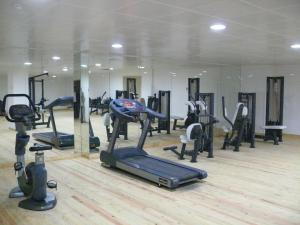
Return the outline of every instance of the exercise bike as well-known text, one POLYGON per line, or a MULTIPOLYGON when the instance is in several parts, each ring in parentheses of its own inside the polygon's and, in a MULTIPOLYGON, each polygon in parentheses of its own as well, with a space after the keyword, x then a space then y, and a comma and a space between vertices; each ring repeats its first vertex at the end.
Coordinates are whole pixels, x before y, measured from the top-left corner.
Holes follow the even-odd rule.
POLYGON ((14 168, 17 175, 18 186, 12 189, 9 194, 9 198, 16 198, 25 197, 26 199, 19 202, 19 207, 25 209, 36 211, 43 211, 51 209, 55 207, 57 202, 55 195, 53 193, 47 192, 47 187, 51 189, 57 189, 57 183, 53 180, 47 181, 47 173, 44 161, 44 151, 53 149, 50 145, 35 144, 28 150, 35 153, 35 162, 31 162, 25 167, 25 155, 26 147, 30 139, 30 135, 27 135, 26 130, 32 129, 33 123, 41 118, 41 116, 36 110, 32 101, 28 95, 22 94, 9 94, 4 97, 2 110, 5 111, 7 99, 19 97, 27 98, 30 106, 23 104, 17 104, 10 106, 8 113, 5 114, 6 119, 10 122, 15 123, 17 132, 16 137, 15 154, 18 161, 14 164, 14 168))

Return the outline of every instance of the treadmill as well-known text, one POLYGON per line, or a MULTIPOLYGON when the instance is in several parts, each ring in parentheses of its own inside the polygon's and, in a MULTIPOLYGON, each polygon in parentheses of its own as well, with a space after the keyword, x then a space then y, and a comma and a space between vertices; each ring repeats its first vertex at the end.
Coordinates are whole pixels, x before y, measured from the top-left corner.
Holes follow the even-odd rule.
POLYGON ((160 186, 164 186, 172 189, 178 187, 179 185, 205 178, 207 177, 207 171, 202 170, 187 166, 164 159, 150 155, 142 149, 143 147, 147 136, 148 128, 152 119, 156 117, 159 119, 164 119, 165 115, 152 111, 151 109, 147 108, 139 102, 129 99, 115 99, 110 103, 110 107, 116 118, 113 131, 107 151, 101 151, 100 158, 103 166, 107 167, 116 168, 149 180, 156 183, 160 186), (137 145, 136 147, 128 147, 115 149, 115 145, 121 120, 129 122, 137 122, 140 113, 147 113, 147 118, 137 145))
MULTIPOLYGON (((53 130, 52 132, 34 133, 32 135, 36 140, 44 142, 50 144, 56 148, 62 150, 73 148, 74 148, 74 135, 61 132, 58 132, 56 126, 53 110, 55 107, 62 106, 73 106, 73 96, 63 96, 65 97, 60 97, 56 99, 52 102, 49 105, 45 106, 45 109, 49 110, 50 115, 50 119, 53 130)), ((90 132, 90 149, 91 151, 95 151, 99 150, 96 148, 100 146, 100 141, 98 137, 94 136, 91 125, 90 121, 89 120, 90 132)))

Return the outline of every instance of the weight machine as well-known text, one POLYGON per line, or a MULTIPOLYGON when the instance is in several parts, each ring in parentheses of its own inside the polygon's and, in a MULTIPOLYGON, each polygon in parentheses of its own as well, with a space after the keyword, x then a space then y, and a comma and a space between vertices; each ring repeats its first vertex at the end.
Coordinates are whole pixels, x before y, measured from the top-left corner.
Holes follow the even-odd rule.
MULTIPOLYGON (((154 127, 150 126, 149 131, 151 137, 153 131, 157 131, 159 133, 164 130, 167 131, 167 134, 170 134, 170 98, 171 92, 169 91, 164 91, 160 90, 158 94, 158 99, 157 112, 161 113, 161 114, 165 115, 165 118, 161 119, 158 119, 158 122, 157 127, 154 127)), ((155 98, 152 98, 149 103, 149 98, 148 100, 148 104, 153 104, 153 107, 157 108, 156 107, 156 96, 155 94, 155 98)))
POLYGON ((267 82, 266 105, 266 113, 265 126, 262 126, 263 129, 265 129, 265 135, 256 135, 255 138, 262 138, 264 141, 273 140, 274 145, 278 145, 282 140, 282 130, 287 127, 283 124, 283 117, 284 95, 284 77, 267 77, 267 82))
POLYGON ((249 93, 239 92, 238 95, 238 102, 240 102, 242 103, 247 107, 248 111, 247 119, 245 123, 246 123, 244 129, 242 138, 242 142, 245 142, 250 143, 250 148, 255 148, 255 127, 256 107, 256 93, 249 93))

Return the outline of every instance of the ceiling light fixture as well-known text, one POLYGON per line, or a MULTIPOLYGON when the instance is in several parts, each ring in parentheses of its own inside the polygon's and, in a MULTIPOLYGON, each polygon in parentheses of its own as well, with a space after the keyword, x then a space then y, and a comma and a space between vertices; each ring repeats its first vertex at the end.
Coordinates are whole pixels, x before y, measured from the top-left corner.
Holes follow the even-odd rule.
POLYGON ((33 64, 30 62, 25 62, 24 65, 29 66, 33 64))
POLYGON ((112 48, 114 48, 118 49, 124 47, 122 45, 118 43, 114 43, 113 45, 112 43, 112 48))
POLYGON ((201 71, 204 73, 207 73, 207 71, 205 70, 201 71))
POLYGON ((291 73, 292 74, 288 74, 291 76, 295 76, 295 74, 291 73))
POLYGON ((101 64, 100 63, 96 63, 95 66, 97 67, 101 67, 101 64))
POLYGON ((138 66, 139 69, 144 69, 146 67, 142 66, 138 66))
POLYGON ((144 74, 148 74, 147 73, 145 70, 144 74))
POLYGON ((62 58, 58 56, 54 56, 51 58, 55 61, 57 61, 61 59, 62 58))
POLYGON ((290 46, 292 49, 300 49, 300 44, 294 44, 290 46))
POLYGON ((18 10, 22 10, 23 9, 21 4, 16 3, 15 6, 16 9, 18 10))
POLYGON ((87 65, 85 64, 81 64, 82 69, 83 68, 87 68, 87 65))
POLYGON ((43 70, 43 73, 48 73, 48 71, 47 70, 43 70))
POLYGON ((210 26, 210 29, 214 31, 221 31, 226 29, 226 26, 223 24, 214 24, 210 26))
POLYGON ((200 73, 197 75, 201 76, 204 74, 200 73))
POLYGON ((112 71, 115 69, 112 67, 110 68, 108 69, 112 71))
POLYGON ((62 71, 67 72, 68 71, 68 67, 63 67, 62 71))
POLYGON ((57 76, 56 75, 52 75, 52 78, 56 78, 57 76))
POLYGON ((174 72, 170 72, 170 74, 175 75, 177 74, 174 72))

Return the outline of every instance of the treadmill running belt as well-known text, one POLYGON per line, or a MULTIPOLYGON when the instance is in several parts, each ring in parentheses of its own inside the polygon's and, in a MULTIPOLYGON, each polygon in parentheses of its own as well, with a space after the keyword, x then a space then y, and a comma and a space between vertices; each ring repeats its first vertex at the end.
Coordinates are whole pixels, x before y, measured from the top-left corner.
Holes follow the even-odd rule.
MULTIPOLYGON (((55 137, 54 132, 42 132, 44 133, 39 133, 35 136, 45 136, 51 138, 55 137)), ((74 135, 66 134, 68 133, 57 132, 57 135, 60 136, 72 136, 74 135)))
POLYGON ((162 177, 172 177, 177 178, 180 182, 183 181, 192 179, 196 178, 200 178, 201 179, 206 177, 207 175, 205 171, 200 170, 192 168, 190 169, 186 168, 183 166, 163 160, 159 160, 155 158, 151 158, 150 156, 143 156, 139 155, 141 156, 136 156, 130 157, 123 159, 121 159, 118 161, 134 168, 140 169, 150 173, 158 175, 162 177))

